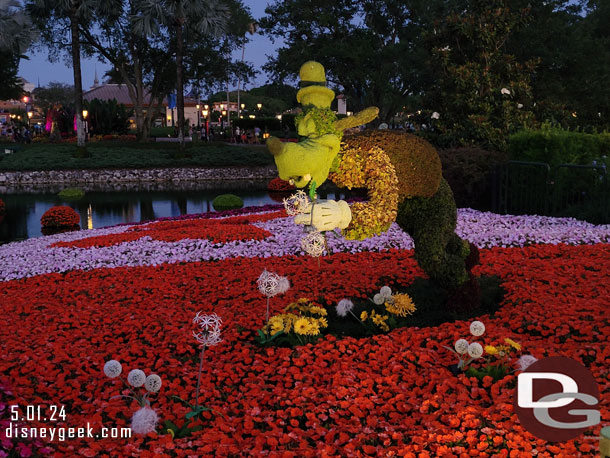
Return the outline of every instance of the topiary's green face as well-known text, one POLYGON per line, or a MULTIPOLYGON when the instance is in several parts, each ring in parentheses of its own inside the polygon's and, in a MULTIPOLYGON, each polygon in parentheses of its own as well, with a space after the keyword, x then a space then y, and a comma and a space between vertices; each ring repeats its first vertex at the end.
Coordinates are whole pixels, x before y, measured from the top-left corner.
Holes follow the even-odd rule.
POLYGON ((284 144, 281 152, 275 155, 275 162, 281 179, 289 181, 292 180, 297 188, 303 188, 313 180, 318 187, 326 181, 333 162, 339 150, 340 142, 334 135, 328 135, 314 139, 306 139, 298 143, 288 143, 284 144))

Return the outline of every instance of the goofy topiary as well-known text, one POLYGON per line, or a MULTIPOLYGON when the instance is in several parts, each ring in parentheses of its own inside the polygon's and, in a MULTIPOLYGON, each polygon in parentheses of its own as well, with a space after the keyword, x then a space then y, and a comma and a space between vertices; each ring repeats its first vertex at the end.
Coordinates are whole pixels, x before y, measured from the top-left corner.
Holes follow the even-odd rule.
POLYGON ((267 148, 274 156, 280 178, 290 181, 300 188, 307 186, 319 186, 328 179, 340 187, 368 189, 369 202, 354 203, 349 208, 345 202, 333 203, 336 211, 332 211, 332 204, 314 205, 307 213, 296 218, 295 222, 306 225, 310 222, 320 230, 339 227, 347 239, 363 239, 386 231, 394 221, 414 239, 415 257, 430 279, 449 292, 453 293, 460 307, 478 300, 478 284, 469 272, 478 257, 475 247, 462 239, 455 233, 457 210, 452 191, 442 176, 441 164, 437 151, 430 143, 414 135, 389 131, 370 130, 343 138, 343 130, 367 123, 377 117, 378 108, 371 107, 353 116, 338 120, 330 106, 335 94, 326 86, 325 71, 321 64, 311 61, 304 64, 300 69, 301 88, 297 94, 297 101, 303 105, 303 111, 295 120, 298 134, 304 138, 297 143, 284 143, 272 137, 267 140, 267 148))

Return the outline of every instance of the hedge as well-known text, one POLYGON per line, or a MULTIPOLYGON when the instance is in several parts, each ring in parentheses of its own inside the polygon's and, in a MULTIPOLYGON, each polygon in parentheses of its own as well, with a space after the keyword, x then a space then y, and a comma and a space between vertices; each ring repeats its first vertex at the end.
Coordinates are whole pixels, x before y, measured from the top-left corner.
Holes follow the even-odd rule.
POLYGON ((562 130, 557 128, 546 128, 538 131, 524 130, 512 135, 509 139, 509 155, 511 160, 517 160, 547 163, 552 166, 563 164, 574 164, 587 165, 606 156, 610 156, 610 133, 594 134, 562 130))

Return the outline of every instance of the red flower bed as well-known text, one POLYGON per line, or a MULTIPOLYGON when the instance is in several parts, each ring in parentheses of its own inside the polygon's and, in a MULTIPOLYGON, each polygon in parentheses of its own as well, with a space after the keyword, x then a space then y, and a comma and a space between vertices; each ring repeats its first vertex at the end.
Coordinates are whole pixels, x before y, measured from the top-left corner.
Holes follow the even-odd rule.
MULTIPOLYGON (((206 352, 200 399, 219 413, 207 415, 203 430, 188 438, 174 440, 168 434, 125 439, 76 439, 53 443, 57 456, 123 457, 226 456, 314 457, 319 456, 492 457, 596 457, 597 426, 590 437, 552 444, 535 438, 521 427, 512 408, 515 385, 514 373, 495 383, 451 375, 446 366, 454 362, 451 354, 442 348, 468 332, 468 322, 447 323, 434 328, 401 328, 388 334, 362 339, 328 337, 317 344, 294 348, 260 348, 253 345, 253 331, 263 325, 266 304, 256 287, 256 279, 264 268, 289 277, 293 286, 286 295, 271 299, 272 314, 300 296, 309 296, 329 305, 344 297, 369 295, 383 284, 407 284, 422 273, 408 250, 385 253, 337 254, 318 260, 302 257, 256 259, 240 258, 211 262, 67 272, 0 283, 0 343, 2 350, 0 371, 11 383, 18 405, 66 405, 66 428, 90 424, 92 428, 126 426, 136 406, 110 398, 119 393, 119 385, 103 376, 104 361, 117 358, 127 369, 137 368, 163 377, 162 391, 151 400, 161 419, 181 422, 188 409, 171 396, 194 400, 199 351, 189 326, 196 311, 215 312, 223 318, 223 343, 206 352)), ((610 422, 610 382, 608 375, 610 329, 607 312, 610 302, 610 245, 589 246, 541 245, 524 248, 481 250, 481 265, 474 268, 478 273, 500 275, 507 290, 505 306, 494 315, 481 317, 486 326, 486 342, 512 336, 537 358, 559 354, 576 359, 589 368, 600 385, 602 424, 610 422)))
POLYGON ((80 217, 76 211, 70 207, 66 206, 54 206, 45 212, 41 218, 41 225, 44 227, 70 227, 78 225, 80 222, 80 217))
POLYGON ((163 221, 140 226, 136 226, 123 233, 91 237, 69 242, 57 242, 51 246, 56 247, 62 247, 85 248, 110 246, 126 242, 134 241, 146 236, 156 240, 171 242, 186 239, 207 239, 217 243, 225 243, 230 241, 247 240, 261 240, 271 235, 268 231, 252 226, 251 223, 262 222, 285 216, 285 212, 281 211, 266 214, 241 216, 222 219, 203 219, 172 221, 163 221))
POLYGON ((296 186, 292 185, 287 181, 283 180, 278 177, 276 177, 269 182, 268 187, 268 191, 279 192, 291 192, 296 190, 296 186))

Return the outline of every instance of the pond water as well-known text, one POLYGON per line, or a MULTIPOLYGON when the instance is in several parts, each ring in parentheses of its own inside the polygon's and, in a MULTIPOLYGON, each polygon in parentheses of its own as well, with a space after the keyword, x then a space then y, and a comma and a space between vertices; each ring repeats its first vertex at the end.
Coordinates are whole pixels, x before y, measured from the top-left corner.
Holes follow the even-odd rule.
MULTIPOLYGON (((75 209, 80 216, 82 228, 99 228, 123 223, 148 221, 160 217, 170 217, 214 211, 212 204, 214 198, 220 194, 230 193, 240 196, 244 201, 245 207, 279 203, 283 195, 271 194, 266 190, 267 181, 244 180, 232 182, 183 182, 177 183, 131 184, 116 186, 95 185, 84 188, 86 192, 84 197, 74 202, 67 202, 56 196, 61 187, 14 190, 4 190, 0 194, 6 205, 6 212, 0 224, 0 244, 18 240, 42 236, 40 220, 45 211, 56 205, 67 205, 75 209)), ((331 199, 346 198, 346 193, 333 188, 322 188, 320 195, 331 199)))

